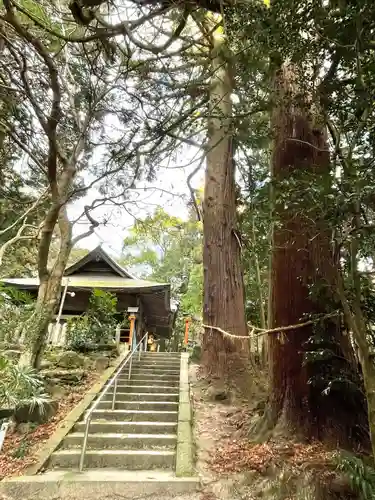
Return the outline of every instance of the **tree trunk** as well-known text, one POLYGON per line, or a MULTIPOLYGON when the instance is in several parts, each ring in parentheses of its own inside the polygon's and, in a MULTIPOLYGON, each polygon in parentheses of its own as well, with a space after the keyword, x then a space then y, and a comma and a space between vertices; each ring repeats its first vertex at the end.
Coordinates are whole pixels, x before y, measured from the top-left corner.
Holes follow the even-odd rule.
POLYGON ((51 270, 45 268, 45 272, 39 272, 39 278, 40 281, 35 311, 25 324, 21 333, 21 337, 24 341, 26 348, 19 361, 20 365, 28 365, 34 368, 39 369, 43 354, 48 333, 48 326, 52 322, 61 293, 61 285, 64 272, 68 261, 72 246, 72 228, 67 216, 66 206, 65 205, 56 212, 55 218, 51 215, 53 206, 46 218, 46 222, 40 243, 38 259, 40 270, 44 268, 44 262, 48 262, 48 255, 50 247, 50 242, 44 240, 50 239, 50 234, 58 221, 60 233, 60 249, 51 270))
MULTIPOLYGON (((314 121, 311 104, 305 95, 301 97, 292 66, 284 66, 278 75, 276 87, 278 105, 273 117, 274 146, 273 169, 277 195, 275 205, 276 223, 273 231, 271 327, 285 326, 299 323, 312 315, 330 312, 334 309, 335 278, 339 264, 334 261, 330 245, 330 229, 325 221, 321 201, 314 198, 314 186, 322 186, 324 182, 329 182, 329 153, 324 129, 314 121), (281 182, 296 182, 295 187, 289 191, 287 200, 283 199, 281 182)), ((294 435, 328 441, 333 444, 347 446, 358 438, 358 425, 363 425, 365 413, 363 399, 359 391, 351 398, 343 399, 342 390, 328 384, 343 375, 359 380, 349 361, 345 359, 341 345, 344 341, 338 321, 326 320, 318 324, 294 329, 278 335, 270 335, 271 405, 269 417, 271 428, 277 424, 294 435), (307 357, 317 351, 326 353, 328 357, 307 357)))
MULTIPOLYGON (((232 382, 238 378, 248 379, 249 353, 247 327, 245 318, 243 277, 240 260, 240 246, 236 233, 237 224, 235 186, 235 167, 233 159, 233 137, 231 96, 232 84, 226 44, 222 29, 217 29, 213 35, 211 56, 213 73, 210 89, 210 115, 208 127, 209 135, 203 209, 203 222, 204 246, 203 255, 204 277, 204 305, 203 316, 205 324, 215 326, 234 334, 244 336, 244 340, 235 340, 229 339, 213 329, 206 329, 203 339, 202 359, 207 371, 212 375, 232 382)), ((218 22, 220 16, 212 15, 214 22, 218 22)))
POLYGON ((267 328, 266 317, 262 287, 262 282, 259 261, 258 254, 256 250, 257 239, 256 232, 255 219, 253 214, 252 217, 252 241, 254 262, 257 288, 259 301, 259 308, 260 326, 263 330, 267 328))
POLYGON ((26 347, 19 361, 21 365, 27 365, 37 369, 40 367, 41 357, 43 352, 48 331, 48 327, 52 320, 55 312, 60 292, 61 280, 56 276, 49 275, 39 286, 37 300, 34 312, 24 325, 21 337, 26 347))

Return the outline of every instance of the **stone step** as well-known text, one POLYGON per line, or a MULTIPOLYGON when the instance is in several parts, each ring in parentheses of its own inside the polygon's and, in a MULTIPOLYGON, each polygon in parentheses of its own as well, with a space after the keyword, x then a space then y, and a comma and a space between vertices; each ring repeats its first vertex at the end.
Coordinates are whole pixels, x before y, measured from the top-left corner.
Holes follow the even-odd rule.
POLYGON ((159 380, 164 383, 166 381, 170 380, 175 382, 180 380, 180 372, 172 373, 167 373, 162 370, 158 371, 160 372, 145 371, 141 369, 139 370, 132 370, 130 380, 127 372, 121 372, 118 376, 117 380, 122 382, 131 380, 135 379, 148 380, 159 380))
MULTIPOLYGON (((158 368, 146 368, 141 366, 139 367, 133 367, 132 370, 132 374, 149 374, 150 376, 151 377, 155 375, 174 375, 179 376, 180 374, 180 370, 174 369, 166 369, 162 367, 158 368)), ((121 372, 121 374, 127 373, 129 372, 121 372)))
MULTIPOLYGON (((139 362, 134 362, 132 363, 132 367, 137 369, 141 368, 153 370, 163 370, 170 371, 172 370, 176 371, 180 371, 180 364, 178 363, 175 364, 155 363, 150 364, 146 359, 145 361, 138 363, 139 362)), ((124 367, 127 368, 127 365, 124 367)))
MULTIPOLYGON (((180 375, 178 374, 174 375, 164 374, 166 373, 160 374, 136 373, 132 373, 131 376, 131 380, 140 380, 147 381, 147 382, 151 380, 157 382, 163 382, 163 383, 167 381, 176 382, 180 380, 180 375)), ((125 381, 129 380, 127 375, 125 374, 120 374, 118 378, 119 381, 125 381)))
POLYGON ((88 499, 103 500, 116 499, 121 500, 174 498, 199 498, 200 481, 197 477, 176 477, 173 470, 168 469, 162 470, 144 470, 134 471, 103 469, 87 469, 82 472, 67 470, 53 470, 31 476, 5 478, 0 484, 0 496, 11 499, 15 498, 21 500, 47 500, 58 499, 71 500, 88 499), (193 493, 188 497, 186 493, 193 493))
MULTIPOLYGON (((171 434, 177 432, 177 422, 141 421, 120 421, 92 420, 89 429, 91 434, 96 433, 117 433, 124 434, 128 433, 139 434, 171 434)), ((74 431, 82 433, 85 432, 86 423, 80 422, 74 426, 74 431)))
MULTIPOLYGON (((177 442, 177 434, 145 434, 147 433, 135 434, 107 433, 89 433, 87 444, 87 449, 127 449, 163 449, 168 448, 175 449, 177 442)), ((82 447, 84 436, 84 432, 76 432, 70 434, 65 438, 61 449, 78 448, 82 447)))
MULTIPOLYGON (((154 401, 121 401, 115 400, 115 410, 142 410, 153 411, 164 410, 169 411, 178 410, 178 402, 154 401)), ((112 401, 100 401, 97 407, 99 409, 111 409, 112 401)))
MULTIPOLYGON (((148 385, 136 384, 131 381, 127 384, 119 383, 117 387, 117 392, 138 393, 172 393, 176 394, 178 392, 179 384, 169 385, 148 385)), ((107 395, 113 394, 113 387, 108 389, 107 395)))
MULTIPOLYGON (((179 363, 181 359, 180 357, 174 356, 168 356, 160 354, 148 354, 142 353, 140 361, 143 362, 147 362, 168 363, 168 362, 175 363, 179 363)), ((139 357, 135 356, 132 361, 139 361, 139 357)))
MULTIPOLYGON (((135 372, 143 371, 153 373, 165 373, 180 374, 180 368, 177 366, 166 367, 161 365, 156 365, 152 366, 148 365, 141 365, 143 364, 137 365, 133 364, 132 367, 132 373, 135 372)), ((123 374, 127 374, 128 376, 129 370, 128 372, 128 367, 125 367, 121 372, 123 374)))
POLYGON ((142 351, 142 357, 158 358, 175 359, 181 359, 181 353, 174 353, 158 352, 142 351))
POLYGON ((132 364, 133 367, 138 366, 136 367, 143 366, 146 368, 162 367, 168 369, 180 369, 180 361, 173 362, 169 361, 155 361, 149 360, 151 361, 144 359, 146 360, 136 361, 134 360, 132 364))
POLYGON ((97 409, 92 412, 93 419, 115 420, 128 421, 159 421, 173 422, 177 420, 178 411, 158 411, 136 410, 115 410, 97 409))
MULTIPOLYGON (((135 374, 139 375, 144 374, 148 374, 149 377, 152 378, 155 376, 158 377, 174 377, 179 378, 180 374, 180 370, 165 370, 161 368, 153 369, 143 369, 143 367, 138 367, 140 368, 132 368, 131 375, 135 374)), ((122 371, 119 375, 120 377, 123 376, 128 376, 128 371, 122 371)))
POLYGON ((173 388, 179 387, 179 379, 161 378, 160 377, 156 378, 150 379, 146 377, 136 376, 138 377, 132 376, 130 381, 125 378, 118 378, 118 386, 123 385, 127 385, 129 382, 133 385, 142 386, 164 386, 162 385, 168 386, 175 387, 173 388))
MULTIPOLYGON (((175 452, 171 450, 88 450, 85 455, 84 467, 88 469, 99 468, 110 468, 132 470, 139 470, 162 469, 174 467, 175 461, 175 452)), ((79 465, 81 450, 76 449, 70 450, 61 450, 53 453, 50 458, 49 463, 49 468, 62 469, 76 469, 79 465)))
MULTIPOLYGON (((116 396, 116 402, 127 401, 147 401, 149 402, 154 401, 177 402, 179 401, 179 392, 171 393, 133 392, 121 392, 117 389, 116 396)), ((104 396, 102 401, 112 401, 112 397, 113 391, 111 391, 111 394, 107 392, 104 396)))

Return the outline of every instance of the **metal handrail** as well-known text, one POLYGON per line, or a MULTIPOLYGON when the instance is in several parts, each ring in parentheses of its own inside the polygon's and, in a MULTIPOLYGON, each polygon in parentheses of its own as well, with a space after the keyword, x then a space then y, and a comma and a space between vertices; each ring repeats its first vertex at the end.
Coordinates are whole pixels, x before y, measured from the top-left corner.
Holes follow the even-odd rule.
POLYGON ((139 347, 139 361, 141 357, 141 351, 142 343, 145 339, 145 352, 147 350, 148 333, 146 333, 135 347, 131 350, 130 355, 128 355, 120 365, 111 379, 91 408, 88 412, 85 421, 86 424, 79 466, 79 471, 82 472, 84 466, 84 462, 89 432, 89 428, 93 412, 101 401, 103 397, 108 391, 111 386, 115 383, 112 400, 111 410, 114 410, 117 388, 117 381, 119 376, 122 372, 124 368, 130 360, 129 373, 128 379, 130 379, 131 373, 133 355, 137 352, 137 348, 139 347))

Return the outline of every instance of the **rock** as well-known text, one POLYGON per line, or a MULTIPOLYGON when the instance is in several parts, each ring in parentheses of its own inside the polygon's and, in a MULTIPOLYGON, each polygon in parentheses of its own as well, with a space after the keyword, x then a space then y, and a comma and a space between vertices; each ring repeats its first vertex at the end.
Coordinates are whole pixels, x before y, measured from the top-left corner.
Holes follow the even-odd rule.
POLYGON ((94 360, 89 357, 85 356, 84 365, 84 369, 87 370, 87 371, 92 369, 94 365, 94 360))
POLYGON ((207 394, 208 398, 212 401, 223 401, 228 400, 230 395, 226 389, 222 387, 218 387, 210 386, 207 390, 207 394))
POLYGON ((45 370, 40 373, 47 379, 49 383, 53 383, 58 385, 62 384, 75 385, 79 383, 84 377, 85 373, 83 369, 66 370, 58 369, 53 369, 49 370, 45 370))
POLYGON ((64 350, 60 348, 51 348, 47 350, 46 350, 43 357, 43 360, 51 363, 56 364, 56 360, 63 354, 64 350))
POLYGON ((103 371, 109 367, 109 358, 105 356, 98 356, 95 360, 94 364, 95 370, 99 371, 103 371))
POLYGON ((0 407, 0 420, 7 419, 11 417, 14 413, 14 409, 12 408, 7 408, 1 409, 0 407))
POLYGON ((56 360, 56 365, 63 368, 80 368, 84 366, 85 361, 83 356, 78 353, 74 351, 66 351, 61 354, 56 360))
POLYGON ((67 392, 66 388, 56 383, 54 383, 50 382, 47 386, 47 388, 46 388, 52 399, 57 400, 61 399, 65 396, 67 392))
POLYGON ((118 354, 116 350, 116 352, 112 351, 103 351, 102 353, 101 351, 101 356, 107 357, 109 358, 113 358, 117 356, 118 354))
POLYGON ((96 350, 104 355, 109 355, 107 356, 113 357, 117 356, 118 352, 117 351, 117 347, 116 343, 107 344, 109 343, 105 344, 97 344, 96 346, 96 350))
POLYGON ((10 349, 5 351, 4 352, 3 354, 10 360, 16 363, 18 362, 20 357, 22 353, 20 350, 10 349))
POLYGON ((17 424, 28 422, 33 422, 38 424, 42 424, 48 421, 57 413, 58 407, 58 401, 49 401, 39 405, 28 403, 22 404, 17 407, 15 411, 14 418, 17 424))
POLYGON ((18 434, 28 434, 32 428, 33 427, 31 422, 22 422, 24 423, 19 423, 16 429, 18 434))
POLYGON ((45 370, 50 369, 53 365, 53 363, 52 362, 47 360, 43 360, 41 363, 40 368, 41 370, 45 370))
POLYGON ((8 350, 22 351, 22 346, 21 344, 5 342, 0 342, 0 352, 2 352, 8 350))

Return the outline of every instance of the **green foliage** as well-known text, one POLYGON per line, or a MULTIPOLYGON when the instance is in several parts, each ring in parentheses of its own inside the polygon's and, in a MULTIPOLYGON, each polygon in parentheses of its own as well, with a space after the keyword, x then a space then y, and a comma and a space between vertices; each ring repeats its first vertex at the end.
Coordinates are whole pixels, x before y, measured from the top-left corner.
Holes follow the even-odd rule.
MULTIPOLYGON (((179 307, 175 327, 175 350, 181 342, 185 326, 184 319, 186 315, 200 318, 202 314, 203 280, 202 251, 202 224, 196 220, 195 214, 191 208, 189 220, 185 220, 172 216, 159 207, 153 215, 137 221, 129 231, 129 235, 124 242, 124 255, 121 263, 128 267, 132 267, 145 278, 159 282, 169 282, 171 286, 172 297, 179 302, 179 307)), ((192 322, 190 328, 190 338, 197 338, 200 328, 198 323, 192 322)))
POLYGON ((353 489, 359 496, 361 500, 372 500, 375 496, 375 469, 365 463, 363 459, 348 453, 339 453, 336 455, 337 469, 342 472, 349 478, 351 486, 353 489))
POLYGON ((24 438, 21 441, 17 448, 13 451, 12 456, 13 458, 18 459, 22 459, 28 454, 30 446, 30 444, 29 440, 24 438))
POLYGON ((94 289, 89 300, 89 305, 86 313, 79 317, 69 321, 67 327, 67 343, 70 349, 82 352, 95 350, 97 345, 109 343, 113 340, 117 324, 116 316, 117 312, 117 297, 113 294, 96 289, 94 289))
POLYGON ((18 335, 19 327, 30 317, 34 310, 32 297, 28 293, 12 287, 0 286, 0 341, 14 343, 18 343, 18 335))
POLYGON ((196 221, 193 213, 187 221, 170 215, 159 207, 153 215, 137 221, 129 232, 129 236, 124 239, 124 254, 121 262, 128 267, 134 267, 143 277, 154 281, 171 283, 172 296, 180 302, 180 309, 182 313, 201 316, 202 291, 203 281, 202 254, 202 227, 200 222, 196 221))
POLYGON ((41 405, 49 399, 44 389, 43 381, 36 371, 28 367, 17 365, 0 353, 0 371, 1 375, 0 382, 0 404, 1 408, 13 408, 17 405, 24 403, 30 403, 33 405, 41 405))
POLYGON ((191 348, 190 353, 190 360, 194 362, 199 362, 201 359, 201 346, 197 345, 195 345, 191 348))

